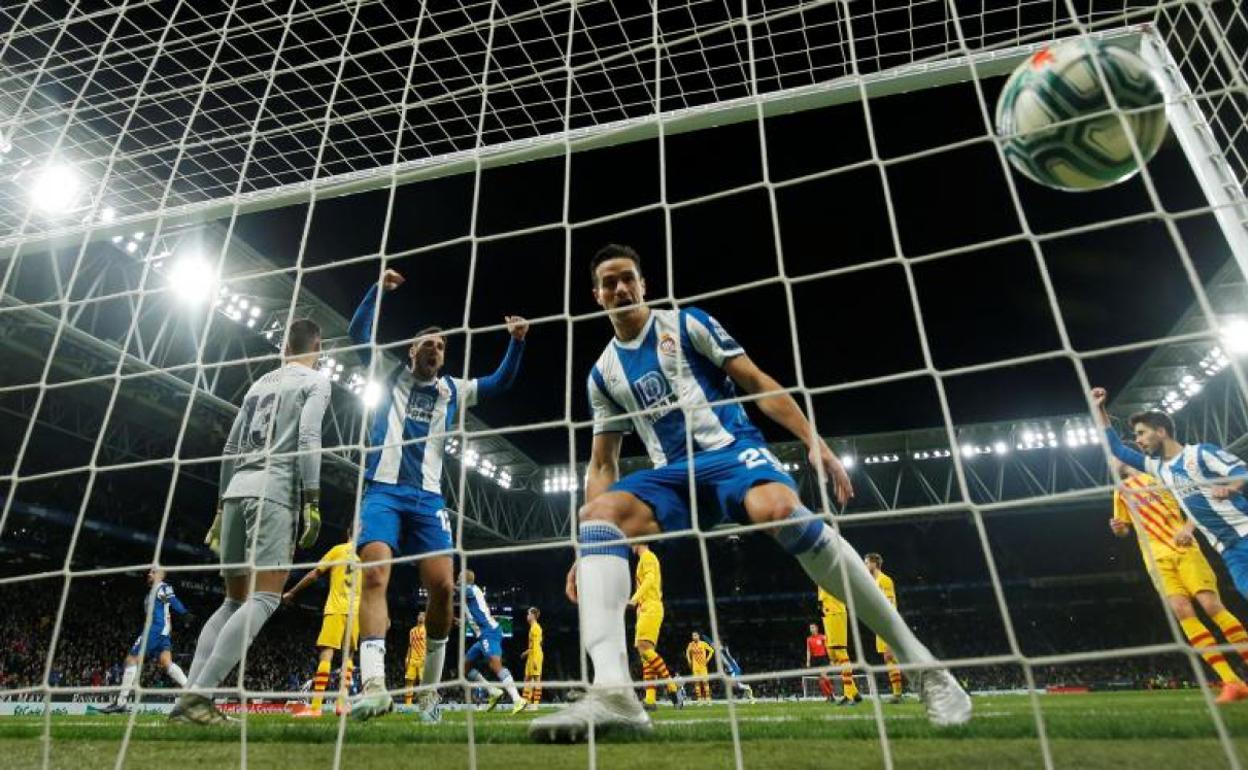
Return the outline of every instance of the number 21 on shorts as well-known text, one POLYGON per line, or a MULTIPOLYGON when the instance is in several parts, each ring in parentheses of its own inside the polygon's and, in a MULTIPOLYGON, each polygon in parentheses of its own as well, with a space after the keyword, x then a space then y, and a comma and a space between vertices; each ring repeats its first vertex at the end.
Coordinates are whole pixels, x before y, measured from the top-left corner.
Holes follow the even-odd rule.
POLYGON ((737 458, 739 462, 743 463, 748 470, 754 469, 769 463, 778 470, 782 470, 783 467, 778 459, 768 448, 757 448, 751 447, 740 452, 737 458))

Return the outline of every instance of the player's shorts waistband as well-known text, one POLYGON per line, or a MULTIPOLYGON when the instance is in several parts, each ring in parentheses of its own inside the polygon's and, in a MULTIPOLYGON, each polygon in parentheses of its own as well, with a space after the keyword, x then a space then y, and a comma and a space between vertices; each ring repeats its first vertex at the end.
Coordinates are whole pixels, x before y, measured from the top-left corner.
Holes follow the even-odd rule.
POLYGON ((372 496, 383 496, 402 500, 410 504, 420 504, 436 508, 446 508, 443 496, 439 493, 432 492, 421 487, 405 484, 394 484, 370 480, 366 482, 365 494, 372 496))

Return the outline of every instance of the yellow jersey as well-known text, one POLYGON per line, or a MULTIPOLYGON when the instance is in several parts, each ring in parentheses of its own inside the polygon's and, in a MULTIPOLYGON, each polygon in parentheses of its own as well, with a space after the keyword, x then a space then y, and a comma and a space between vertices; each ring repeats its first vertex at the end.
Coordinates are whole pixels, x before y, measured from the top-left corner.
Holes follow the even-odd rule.
POLYGON ((535 622, 530 625, 528 637, 528 648, 530 656, 542 654, 543 632, 542 628, 539 623, 535 622))
POLYGON ((1135 528, 1141 552, 1147 562, 1147 549, 1151 549, 1153 559, 1157 560, 1182 554, 1189 548, 1198 547, 1194 544, 1185 548, 1174 545, 1174 537, 1185 524, 1184 516, 1176 499, 1156 478, 1148 474, 1140 473, 1121 482, 1124 489, 1114 489, 1114 519, 1126 522, 1135 528))
POLYGON ((662 601, 661 573, 659 561, 653 551, 648 550, 640 556, 635 572, 636 589, 631 599, 632 603, 636 604, 639 612, 644 610, 649 605, 654 604, 661 607, 662 601))
POLYGON ((823 615, 845 614, 847 612, 846 605, 838 599, 819 586, 817 595, 822 611, 823 615))
POLYGON ((359 560, 352 543, 345 543, 335 546, 326 552, 318 564, 317 569, 321 575, 328 571, 330 576, 329 592, 324 607, 324 614, 347 614, 354 611, 358 619, 359 601, 360 597, 356 585, 359 560))
POLYGON ((880 570, 876 577, 876 581, 877 585, 891 604, 896 608, 897 602, 894 581, 880 570))
POLYGON ((686 654, 687 659, 691 666, 699 669, 706 668, 710 660, 714 653, 714 650, 709 644, 702 640, 692 641, 687 647, 686 654))
POLYGON ((412 627, 409 632, 408 661, 423 660, 426 653, 426 629, 424 624, 417 624, 412 627))

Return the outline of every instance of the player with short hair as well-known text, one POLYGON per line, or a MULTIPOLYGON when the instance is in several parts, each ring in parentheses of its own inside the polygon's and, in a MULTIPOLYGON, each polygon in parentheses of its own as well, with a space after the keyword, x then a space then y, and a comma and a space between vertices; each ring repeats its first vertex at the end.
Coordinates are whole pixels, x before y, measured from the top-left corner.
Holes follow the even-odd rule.
POLYGON ((248 389, 225 444, 220 474, 218 513, 206 541, 219 552, 227 598, 201 629, 188 679, 193 690, 182 695, 169 718, 199 724, 217 724, 226 720, 203 691, 216 689, 235 666, 279 604, 295 549, 295 532, 299 531, 299 547, 312 548, 320 531, 321 424, 330 399, 330 378, 315 369, 321 350, 321 331, 313 321, 301 318, 288 327, 282 366, 258 379, 248 389))
MULTIPOLYGON (((359 636, 359 594, 358 585, 359 559, 354 550, 354 543, 349 539, 327 551, 314 569, 308 571, 299 582, 282 596, 283 604, 292 605, 296 596, 324 575, 328 573, 330 586, 324 606, 322 624, 316 642, 318 650, 318 664, 313 680, 313 698, 309 707, 292 711, 294 717, 320 717, 322 713, 323 695, 329 681, 334 652, 340 651, 342 690, 350 690, 352 675, 352 651, 357 648, 359 636), (348 622, 351 631, 348 637, 348 622)), ((345 706, 345 702, 340 695, 335 710, 340 713, 345 706)))
MULTIPOLYGON (((664 660, 656 649, 664 616, 661 567, 658 557, 646 543, 638 543, 631 548, 638 558, 635 574, 635 589, 628 601, 628 607, 636 610, 636 621, 634 639, 634 647, 640 658, 644 681, 671 680, 671 674, 664 660)), ((672 704, 678 708, 683 707, 684 691, 674 682, 668 681, 665 687, 672 704)), ((644 708, 648 710, 657 710, 655 685, 645 687, 644 708)))
POLYGON ((405 663, 405 705, 411 705, 413 700, 414 687, 421 683, 427 646, 426 616, 424 611, 420 611, 417 616, 416 622, 409 631, 409 645, 405 663))
POLYGON ((863 701, 854 680, 852 664, 848 651, 848 612, 845 604, 818 586, 817 595, 820 606, 823 626, 827 639, 832 663, 841 667, 842 695, 835 701, 839 705, 853 706, 863 701))
POLYGON ((1243 489, 1248 480, 1248 466, 1239 458, 1214 444, 1182 444, 1177 441, 1174 423, 1170 416, 1160 411, 1147 411, 1132 415, 1127 419, 1139 449, 1127 447, 1113 428, 1106 407, 1107 391, 1097 386, 1090 393, 1112 454, 1125 464, 1154 477, 1173 493, 1179 504, 1222 558, 1238 591, 1248 598, 1248 498, 1243 489))
POLYGON ((531 705, 535 707, 541 702, 542 692, 541 679, 544 659, 543 646, 543 629, 539 622, 541 613, 538 607, 530 607, 526 614, 526 619, 529 625, 528 646, 521 656, 525 663, 524 677, 525 687, 522 695, 526 705, 531 705))
MULTIPOLYGON (((1114 512, 1110 522, 1111 531, 1118 537, 1128 537, 1134 528, 1144 562, 1154 583, 1175 616, 1185 636, 1195 649, 1202 650, 1216 645, 1216 640, 1195 613, 1193 603, 1199 604, 1204 612, 1219 628, 1230 644, 1248 645, 1248 636, 1241 622, 1225 608, 1219 596, 1216 576, 1193 537, 1195 524, 1184 516, 1178 502, 1154 477, 1137 471, 1114 458, 1112 465, 1122 484, 1114 490, 1114 512)), ((1221 690, 1215 702, 1222 704, 1248 699, 1248 688, 1228 664, 1224 655, 1215 649, 1200 653, 1221 682, 1221 690)), ((1248 646, 1239 651, 1248 664, 1248 646)))
MULTIPOLYGON (((835 483, 837 502, 845 505, 853 490, 842 463, 817 433, 791 395, 757 367, 722 326, 699 308, 652 309, 645 303, 646 285, 636 250, 611 243, 596 254, 591 265, 594 299, 607 313, 614 335, 588 376, 589 398, 594 416, 594 433, 586 485, 586 502, 579 512, 579 558, 568 574, 566 589, 570 599, 580 602, 582 638, 594 666, 595 689, 572 706, 532 721, 529 734, 537 740, 585 740, 592 725, 598 735, 615 730, 650 731, 653 725, 632 689, 624 646, 623 611, 629 596, 627 538, 691 528, 691 486, 717 498, 720 513, 742 523, 772 524, 771 533, 819 585, 840 596, 851 593, 860 618, 890 641, 907 663, 930 665, 936 661, 877 590, 855 551, 831 528, 802 505, 792 478, 782 468, 736 398, 737 388, 758 396, 757 407, 808 446, 811 463, 835 483), (619 478, 619 459, 624 432, 636 430, 648 450, 653 467, 619 478)), ((960 724, 970 719, 971 701, 947 669, 931 668, 920 674, 929 717, 935 724, 960 724)))
MULTIPOLYGON (((455 428, 460 411, 510 389, 519 370, 528 323, 518 316, 504 317, 511 340, 500 366, 487 377, 466 380, 442 374, 447 339, 439 327, 429 327, 416 334, 408 350, 408 362, 385 373, 379 401, 371 410, 357 548, 364 565, 360 657, 363 692, 352 702, 352 718, 364 720, 391 712, 394 703, 385 685, 385 637, 389 622, 386 594, 391 572, 391 559, 397 554, 425 557, 418 562, 422 585, 428 593, 426 657, 421 679, 424 686, 440 683, 453 615, 452 524, 440 489, 445 443, 455 428)), ((378 294, 395 290, 406 281, 399 272, 387 268, 380 283, 371 287, 354 314, 348 332, 354 343, 368 346, 359 352, 366 366, 370 363, 378 294)), ((421 720, 432 723, 440 721, 439 696, 432 688, 421 693, 421 720)))
MULTIPOLYGON (((903 695, 902 675, 895 655, 885 639, 877 633, 876 638, 876 650, 883 658, 886 665, 891 694, 890 703, 902 703, 903 695)), ((868 553, 864 558, 864 562, 869 572, 875 579, 879 589, 894 608, 897 604, 895 585, 893 579, 882 571, 883 557, 878 553, 868 553)))
POLYGON ((156 655, 159 664, 166 674, 180 688, 186 685, 187 677, 172 657, 172 633, 173 625, 171 612, 181 615, 189 615, 188 610, 176 596, 172 587, 164 580, 166 572, 155 568, 148 571, 146 579, 150 588, 145 599, 145 616, 151 616, 145 631, 138 636, 125 658, 120 690, 112 703, 101 709, 99 713, 125 713, 128 709, 128 702, 131 692, 139 681, 139 673, 146 656, 156 655))
POLYGON ((490 610, 483 590, 475 582, 475 572, 466 568, 461 574, 465 585, 464 603, 471 628, 476 632, 477 640, 466 652, 464 662, 464 675, 467 680, 478 683, 490 693, 487 711, 493 711, 505 690, 513 704, 512 715, 517 714, 525 708, 525 702, 516 689, 512 675, 502 662, 502 629, 490 610), (488 684, 483 675, 474 667, 484 661, 503 686, 501 690, 488 684))
POLYGON ((810 669, 815 668, 820 669, 818 676, 820 690, 823 698, 830 701, 832 700, 834 693, 832 684, 825 671, 830 665, 827 643, 827 637, 819 632, 817 624, 811 623, 808 627, 808 635, 805 641, 806 656, 805 661, 805 668, 810 669))
POLYGON ((741 667, 732 655, 726 644, 721 644, 718 650, 721 657, 721 662, 725 672, 733 679, 733 686, 737 689, 745 693, 751 704, 756 702, 752 686, 738 678, 743 674, 741 667))
POLYGON ((685 650, 685 656, 693 677, 696 696, 699 703, 711 703, 711 690, 708 677, 709 673, 709 663, 715 652, 714 648, 701 638, 699 632, 694 631, 691 635, 691 639, 685 650))

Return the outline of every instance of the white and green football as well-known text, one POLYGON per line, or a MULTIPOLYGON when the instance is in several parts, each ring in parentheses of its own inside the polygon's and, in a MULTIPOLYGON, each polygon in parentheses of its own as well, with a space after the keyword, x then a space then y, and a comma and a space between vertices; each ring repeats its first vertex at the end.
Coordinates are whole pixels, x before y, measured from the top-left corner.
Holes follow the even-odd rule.
POLYGON ((1141 169, 1124 130, 1124 117, 1145 163, 1154 156, 1166 134, 1163 93, 1149 65, 1134 53, 1120 46, 1081 38, 1050 46, 1032 55, 1018 67, 1007 82, 997 104, 996 126, 1006 157, 1020 173, 1041 184, 1068 192, 1102 189, 1128 179, 1141 169), (1114 111, 1097 71, 1098 63, 1120 112, 1114 111))

